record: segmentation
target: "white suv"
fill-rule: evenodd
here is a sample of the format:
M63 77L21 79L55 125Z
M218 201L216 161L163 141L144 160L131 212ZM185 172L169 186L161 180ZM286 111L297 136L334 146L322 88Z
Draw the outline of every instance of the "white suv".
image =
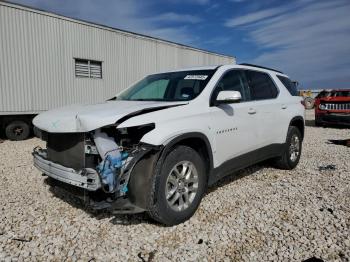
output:
M258 162L272 158L277 166L284 169L293 169L299 162L304 131L304 109L300 98L296 96L296 87L285 74L272 69L245 64L193 68L149 75L105 103L90 105L75 105L42 113L33 120L37 135L47 142L47 149L36 148L33 152L35 166L50 178L52 185L62 187L67 191L83 199L93 209L107 209L117 213L133 213L147 211L152 218L167 225L178 224L190 218L198 207L207 187L224 176Z

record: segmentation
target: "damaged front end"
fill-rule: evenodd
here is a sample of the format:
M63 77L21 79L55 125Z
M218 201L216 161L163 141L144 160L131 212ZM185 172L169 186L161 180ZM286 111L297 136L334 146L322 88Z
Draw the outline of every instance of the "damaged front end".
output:
M156 165L161 147L140 143L141 138L147 133L155 128L154 123L140 126L119 129L114 125L98 129L94 131L83 133L57 133L39 132L39 136L47 142L47 149L37 148L33 149L34 165L52 180L52 185L59 187L83 200L89 206L94 209L108 209L114 212L123 213L132 213L141 212L146 209L148 194L154 165Z

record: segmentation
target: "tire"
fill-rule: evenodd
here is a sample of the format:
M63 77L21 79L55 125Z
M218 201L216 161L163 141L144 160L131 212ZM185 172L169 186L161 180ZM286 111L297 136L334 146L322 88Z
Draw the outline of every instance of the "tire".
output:
M5 131L6 137L11 140L17 140L15 141L23 140L28 138L30 134L30 128L29 124L24 121L20 120L16 120L11 122L6 126Z
M275 166L281 169L288 170L294 169L297 165L299 162L302 150L302 137L300 132L298 128L294 126L290 126L288 130L285 149L281 157L277 158L275 164ZM297 150L298 150L298 155L292 155L290 151L292 146ZM298 148L295 148L296 145L293 143L297 143L294 140L296 136L297 140Z
M194 214L198 207L205 192L207 184L207 179L205 167L203 160L199 154L192 148L185 146L177 146L166 156L159 171L153 178L153 193L152 191L148 211L150 217L159 222L168 226L177 225L189 219ZM181 178L181 170L187 170L187 174L188 179ZM188 172L189 168L192 164L192 172ZM194 190L197 188L196 192L187 190ZM182 199L183 204L181 207L181 200ZM173 205L171 203L176 199ZM187 169L183 167L187 165Z
M308 109L313 109L315 104L315 100L314 99L310 97L306 97L304 100L305 108Z

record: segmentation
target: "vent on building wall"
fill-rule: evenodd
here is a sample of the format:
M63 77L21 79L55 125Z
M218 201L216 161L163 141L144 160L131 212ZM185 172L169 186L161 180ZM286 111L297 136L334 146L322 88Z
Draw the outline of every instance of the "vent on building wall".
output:
M78 77L89 78L93 78L102 79L102 63L101 61L97 61L84 59L75 59L75 76Z

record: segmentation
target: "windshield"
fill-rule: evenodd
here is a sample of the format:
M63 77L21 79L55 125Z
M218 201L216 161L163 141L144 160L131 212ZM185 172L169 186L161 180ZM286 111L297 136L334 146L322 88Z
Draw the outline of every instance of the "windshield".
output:
M345 90L343 91L337 90L339 91L332 91L331 94L332 97L350 97L350 91Z
M173 72L150 75L146 77L134 85L124 91L118 95L117 100L151 101L188 101L193 99L199 95L203 90L215 72L215 70L194 70L188 71Z

